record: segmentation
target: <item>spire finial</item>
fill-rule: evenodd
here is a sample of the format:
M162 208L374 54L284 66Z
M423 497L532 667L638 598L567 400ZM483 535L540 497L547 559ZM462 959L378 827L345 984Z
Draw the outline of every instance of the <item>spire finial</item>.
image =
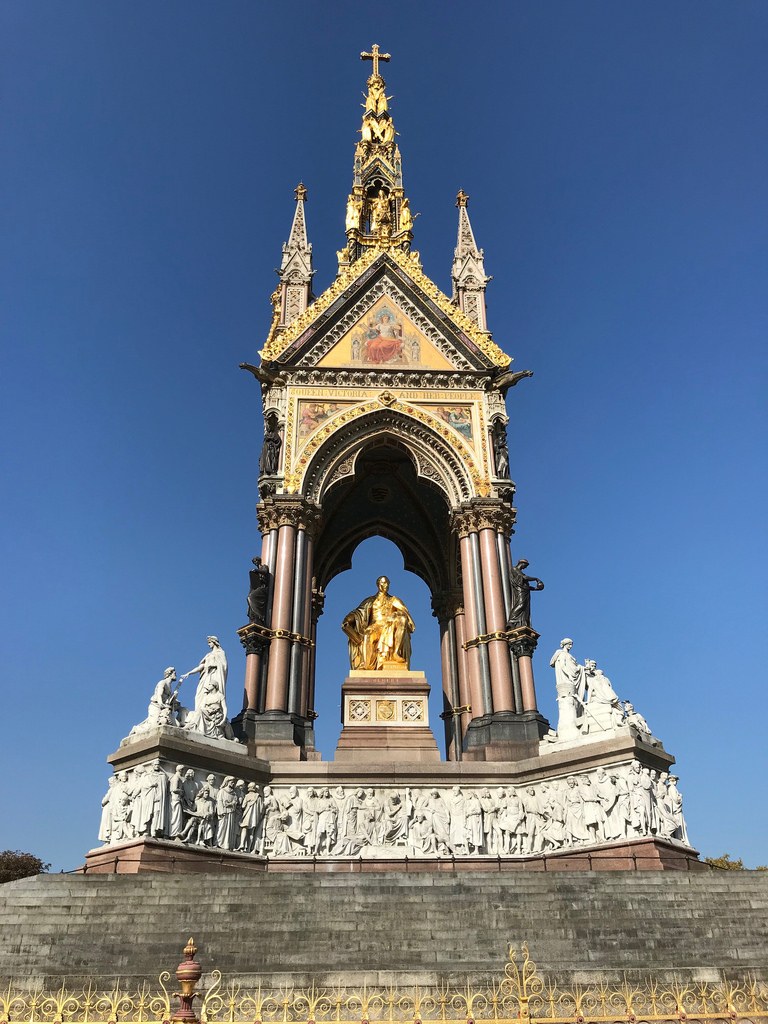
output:
M373 44L370 53L365 51L361 52L360 56L361 60L371 60L373 64L373 68L372 72L373 76L379 76L379 61L389 62L392 56L388 53L384 54L380 53L378 44Z
M302 182L299 182L295 190L295 200L298 202L302 202L306 201L308 193L307 189Z
M459 208L467 208L469 201L469 195L462 189L460 189L457 194L456 199L456 206Z

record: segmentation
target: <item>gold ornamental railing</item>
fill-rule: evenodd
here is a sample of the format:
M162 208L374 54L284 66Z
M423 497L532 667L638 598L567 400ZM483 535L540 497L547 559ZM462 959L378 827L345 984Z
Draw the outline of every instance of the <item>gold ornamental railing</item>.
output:
M768 1021L768 984L754 978L713 983L678 980L663 983L651 978L639 983L625 979L621 984L595 983L562 988L540 975L524 944L520 952L510 947L503 976L485 987L384 988L352 990L342 985L297 989L285 988L272 992L243 986L235 979L224 981L220 972L213 970L207 990L196 991L203 972L191 938L176 973L179 992L169 992L170 973L161 973L157 992L145 985L133 992L116 987L109 993L89 987L74 992L63 987L55 992L11 990L0 993L0 1024L394 1024L429 1024L434 1021L473 1024L634 1024L663 1021L693 1024L698 1021L757 1022Z

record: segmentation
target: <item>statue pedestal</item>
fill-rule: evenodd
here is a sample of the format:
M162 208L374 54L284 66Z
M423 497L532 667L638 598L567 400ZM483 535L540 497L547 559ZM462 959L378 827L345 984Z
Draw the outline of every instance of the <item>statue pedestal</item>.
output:
M375 763L385 761L416 762L441 760L437 744L429 724L428 707L429 686L424 673L400 669L389 669L382 671L351 671L342 686L342 730L335 754L335 760Z

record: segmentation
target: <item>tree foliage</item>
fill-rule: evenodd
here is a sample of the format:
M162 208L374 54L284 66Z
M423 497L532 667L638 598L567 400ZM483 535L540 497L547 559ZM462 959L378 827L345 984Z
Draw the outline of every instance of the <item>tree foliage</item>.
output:
M730 854L725 853L719 857L709 858L705 858L705 863L712 867L723 870L745 870L745 866L742 859L731 859ZM758 865L755 870L762 871L768 871L768 865Z
M7 882L31 876L48 871L50 864L44 862L33 854L20 851L5 850L0 852L0 883Z

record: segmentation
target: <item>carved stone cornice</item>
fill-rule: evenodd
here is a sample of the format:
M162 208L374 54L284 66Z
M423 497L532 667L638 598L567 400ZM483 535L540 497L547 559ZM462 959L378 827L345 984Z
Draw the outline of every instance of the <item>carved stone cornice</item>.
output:
M257 518L261 532L265 533L289 524L297 529L303 529L312 539L316 536L322 517L322 511L316 504L296 495L276 495L265 498L257 507Z
M507 502L499 499L486 499L480 498L464 502L460 508L451 513L451 525L454 532L461 538L484 529L490 529L508 536L512 532L516 519L516 509Z
M387 369L355 368L302 367L292 368L285 367L280 369L289 386L380 387L384 388L423 389L427 393L430 389L449 390L485 390L491 385L491 371L454 371L420 370L416 371Z

